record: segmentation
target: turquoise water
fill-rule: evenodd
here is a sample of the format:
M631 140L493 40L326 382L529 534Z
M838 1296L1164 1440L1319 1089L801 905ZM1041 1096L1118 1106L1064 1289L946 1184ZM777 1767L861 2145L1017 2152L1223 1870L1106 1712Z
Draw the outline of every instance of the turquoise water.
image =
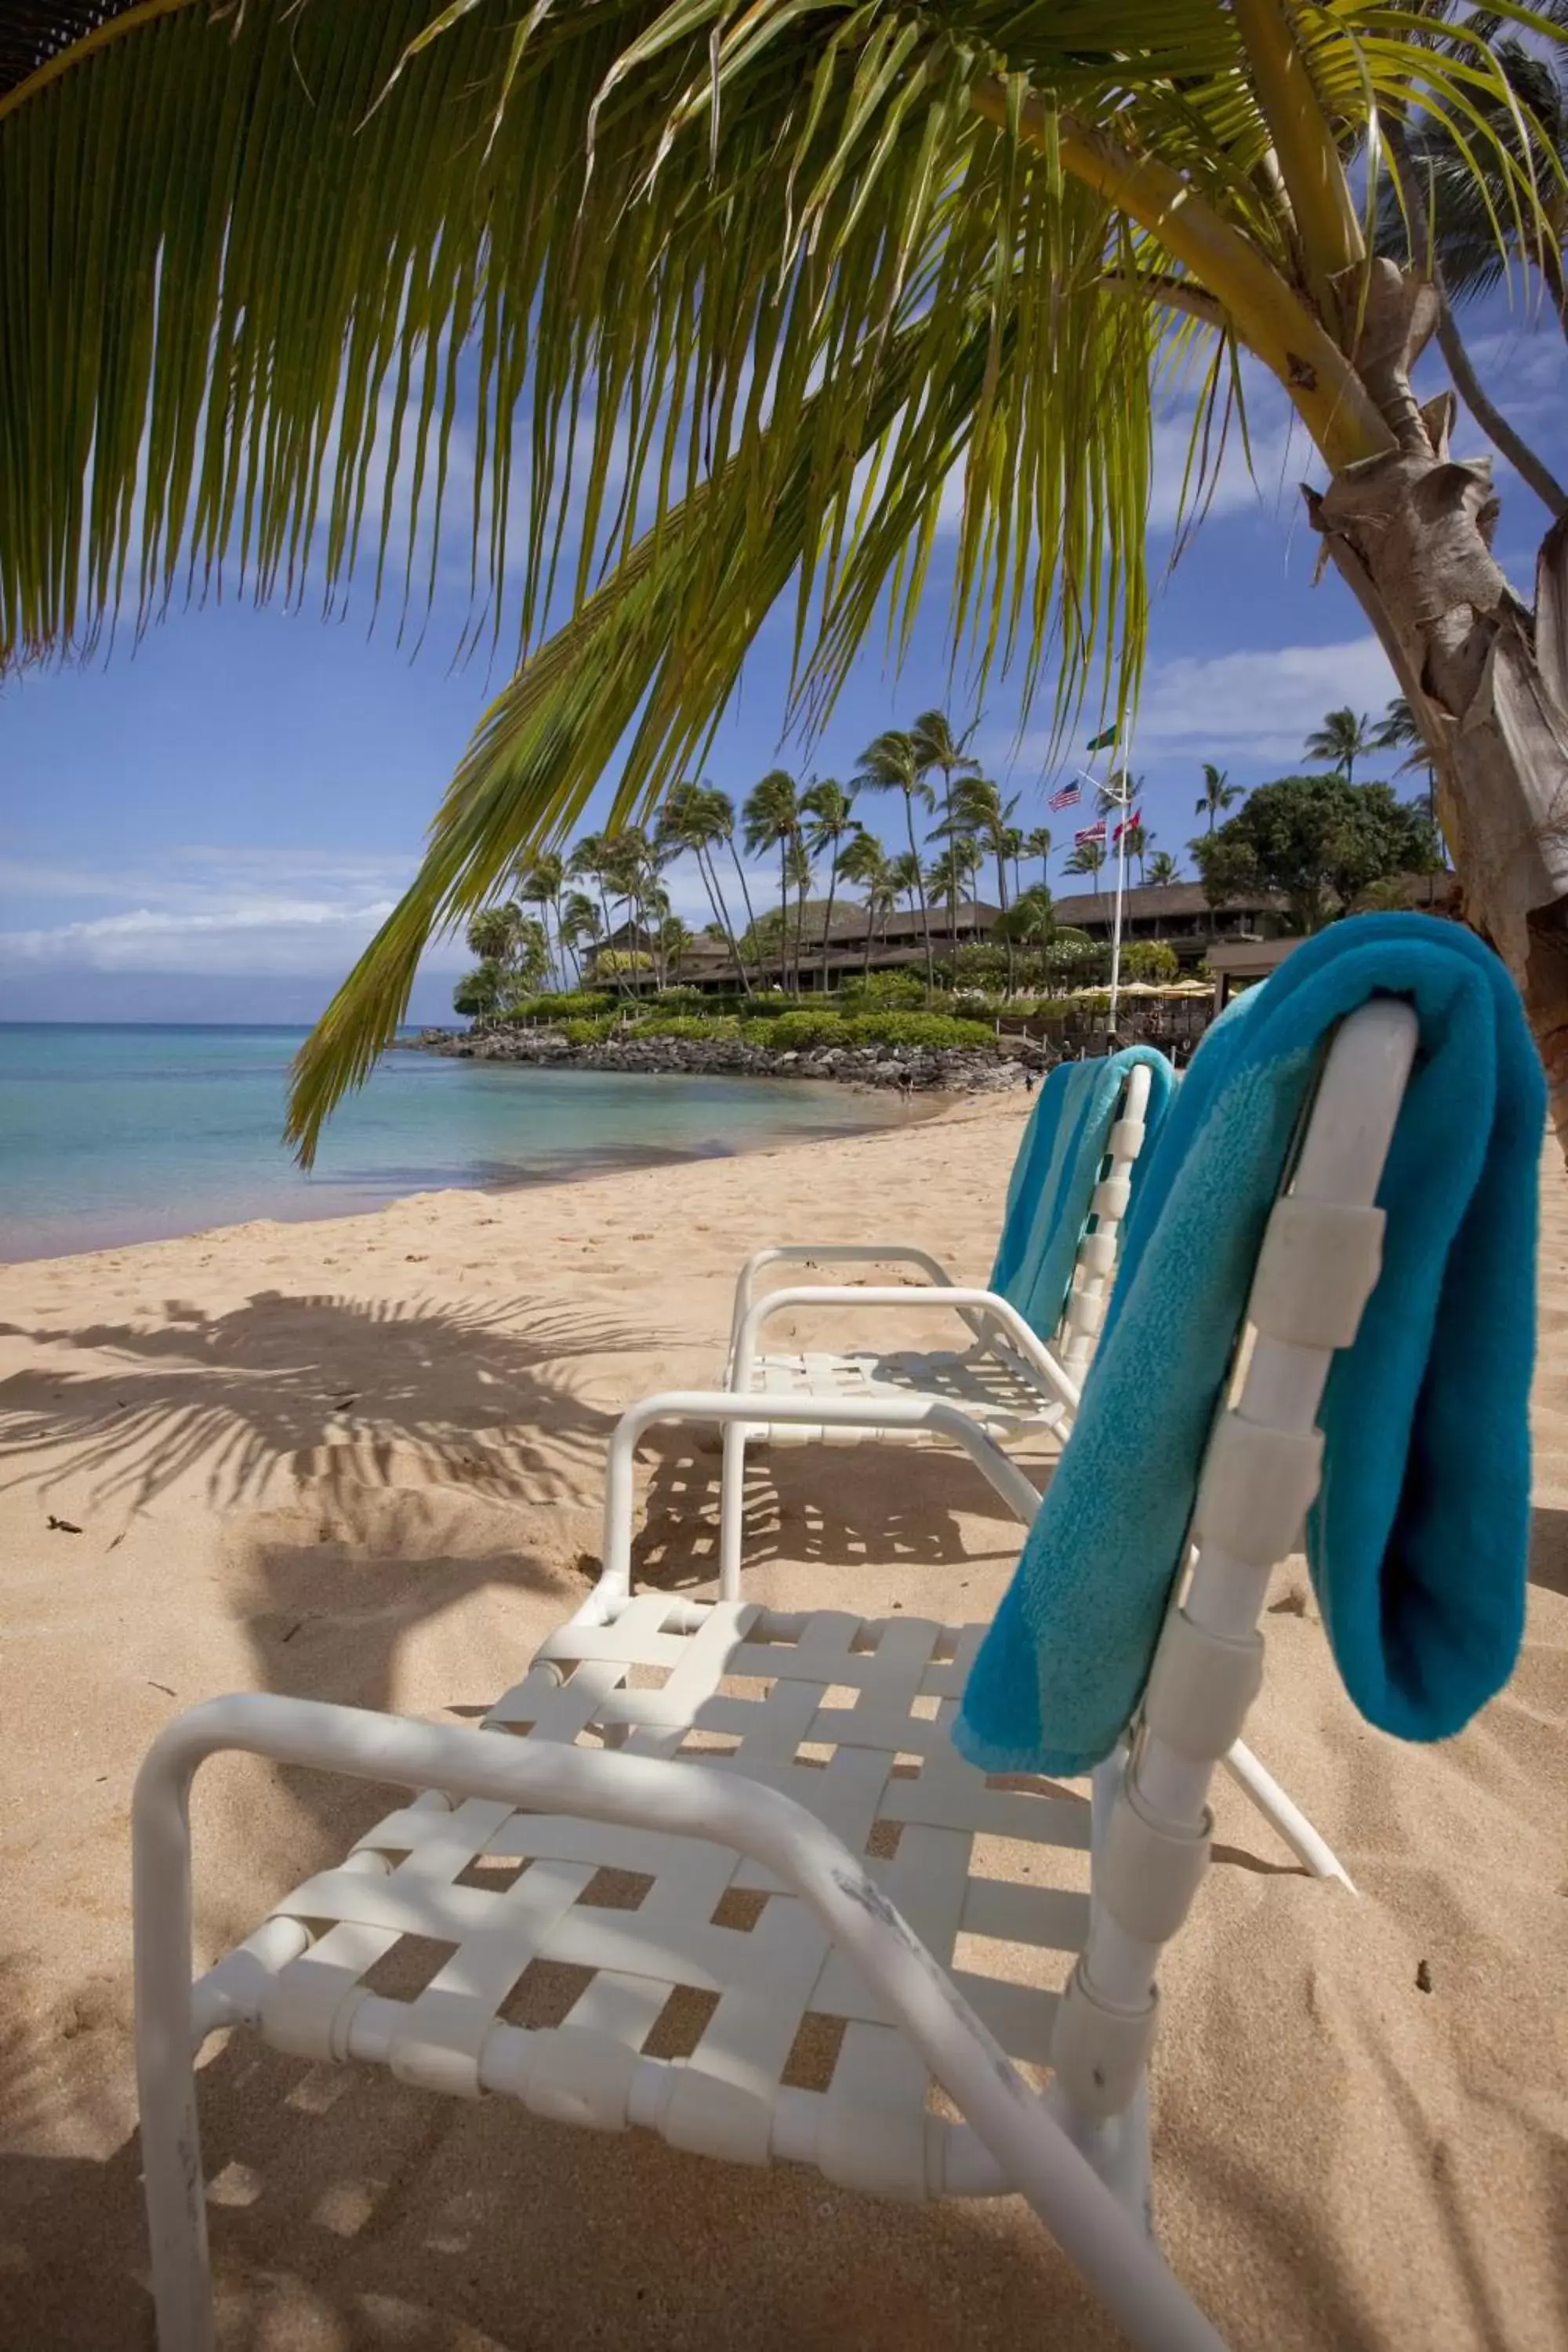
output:
M403 1194L447 1187L502 1187L661 1160L722 1155L762 1145L895 1122L912 1114L892 1101L826 1084L531 1070L395 1051L330 1122L314 1171L303 1174L280 1144L287 1071L303 1030L203 1026L0 1024L0 1257L16 1260L172 1236L255 1218L307 1219L374 1209Z

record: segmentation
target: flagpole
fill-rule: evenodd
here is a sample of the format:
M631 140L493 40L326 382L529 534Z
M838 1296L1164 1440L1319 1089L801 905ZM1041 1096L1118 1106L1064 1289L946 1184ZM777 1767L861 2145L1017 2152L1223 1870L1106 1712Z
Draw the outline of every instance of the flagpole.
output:
M1109 1025L1113 1034L1116 1028L1120 987L1120 971L1127 849L1128 814L1132 790L1131 779L1124 761L1122 772L1122 791L1116 800L1122 819L1117 830L1117 879L1113 924L1112 950L1110 989Z

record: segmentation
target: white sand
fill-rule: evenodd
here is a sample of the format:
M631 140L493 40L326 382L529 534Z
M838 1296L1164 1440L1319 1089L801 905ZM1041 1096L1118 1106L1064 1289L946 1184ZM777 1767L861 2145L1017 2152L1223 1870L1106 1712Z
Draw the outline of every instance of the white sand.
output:
M0 1705L5 1728L0 2106L0 2344L114 2347L149 2343L129 2038L128 1791L140 1754L177 1708L228 1687L275 1689L471 1720L582 1594L597 1554L604 1443L618 1406L658 1385L705 1384L716 1374L735 1265L758 1240L902 1232L983 1278L1024 1104L995 1100L873 1136L504 1195L442 1194L332 1224L268 1224L10 1269L0 1279ZM1280 1573L1253 1743L1342 1852L1363 1899L1307 1881L1234 1790L1221 1791L1218 1864L1169 1963L1154 2093L1161 2236L1180 2272L1238 2347L1548 2347L1568 2341L1568 1183L1546 1169L1536 1565L1530 1643L1510 1691L1460 1739L1436 1751L1400 1748L1362 1725L1338 1685L1300 1570ZM1014 2204L906 2210L841 2195L812 2175L704 2167L638 2134L608 2140L543 2125L503 2102L456 2107L363 2072L314 2070L236 2039L204 2071L203 2106L226 2347L657 2346L1093 2347L1117 2340L1027 2214ZM758 1457L747 1589L782 1605L903 1606L952 1621L994 1606L1016 1544L969 1465L942 1454L862 1451ZM231 1760L213 1768L198 1800L198 1938L208 1958L382 1809L374 1796ZM713 1454L674 1438L653 1457L644 1570L702 1589L712 1572Z

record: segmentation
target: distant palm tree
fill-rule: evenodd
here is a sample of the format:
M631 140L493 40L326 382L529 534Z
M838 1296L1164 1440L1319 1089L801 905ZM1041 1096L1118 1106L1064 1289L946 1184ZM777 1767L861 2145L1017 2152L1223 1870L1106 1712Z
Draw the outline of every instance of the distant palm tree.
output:
M1384 717L1373 728L1372 739L1373 749L1399 749L1410 754L1400 762L1401 772L1417 767L1425 768L1430 777L1434 765L1431 751L1425 740L1407 698L1396 695L1388 701Z
M791 845L799 838L800 816L798 791L795 778L781 769L770 772L749 793L742 813L744 843L749 854L758 856L770 848L776 849L780 863L780 938L781 978L785 988L789 986L788 901L791 877L789 857Z
M820 984L825 992L828 986L832 920L839 868L840 847L855 829L851 796L835 778L815 781L801 798L805 842L811 855L828 858L828 887L822 938Z
M1005 834L1005 854L1012 870L1014 897L1020 895L1022 889L1021 863L1025 852L1026 837L1023 829L1015 824L1008 824ZM1016 795L1009 804L1009 808L1016 806Z
M1368 717L1346 706L1328 711L1321 727L1311 731L1305 740L1304 750L1308 757L1330 761L1332 772L1342 775L1347 783L1353 782L1354 764L1376 747L1375 732Z
M1100 876L1106 861L1107 852L1103 841L1087 840L1076 843L1072 851L1065 862L1064 872L1075 876L1086 876L1091 877L1097 901L1100 895Z
M520 906L513 900L482 908L470 919L466 930L466 942L471 951L483 961L503 967L510 961L524 919Z
M1243 787L1229 784L1226 772L1211 762L1203 762L1204 787L1194 805L1194 813L1206 816L1208 833L1213 833L1217 816L1221 815L1243 796Z
M750 898L746 875L737 846L735 809L728 794L719 788L707 785L705 789L707 814L715 830L715 838L723 841L729 849L745 908L748 932L755 938L755 916Z
M952 823L958 839L969 835L989 850L994 864L999 911L1005 918L1009 905L1006 867L1013 844L1021 845L1021 835L1010 822L1016 805L1016 795L1005 803L994 782L977 774L961 778L952 796ZM1003 923L1001 929L1007 957L1006 992L1012 993L1015 973L1012 936Z
M959 831L948 841L930 866L925 877L929 890L954 906L973 886L973 879L984 860L984 851L974 835ZM956 939L956 919L954 916L952 936Z
M635 953L646 953L657 984L660 969L652 926L654 916L668 910L668 896L658 887L658 872L668 853L658 852L642 826L626 826L605 839L603 855L605 885L611 895L626 903Z
M1041 862L1041 887L1048 891L1048 860L1053 845L1053 838L1049 827L1040 826L1030 831L1026 837L1024 845L1025 854L1031 857L1038 857Z
M1172 853L1161 850L1154 853L1150 861L1149 877L1151 887L1167 887L1176 882L1179 877L1178 862Z
M612 929L609 909L609 867L611 861L609 845L605 834L595 832L582 836L574 846L567 859L567 872L570 877L592 881L597 894L602 924L601 936L607 940ZM621 967L614 966L611 976L617 993L624 992L626 982Z
M923 770L940 769L943 778L942 813L944 829L951 836L953 820L953 776L978 772L979 763L963 750L973 728L955 739L946 714L936 708L918 715L910 732L918 758ZM948 902L950 971L956 973L957 939L956 899L950 896Z
M582 962L578 951L581 947L594 947L602 936L600 915L591 898L584 892L574 890L565 893L560 919L563 940L572 956L576 982L580 987L582 980Z
M712 855L715 844L733 835L732 813L725 797L700 782L682 781L670 788L658 819L657 838L675 850L688 851L693 855L721 936L737 968L744 993L751 993L751 984L723 897Z
M847 840L837 862L837 877L866 891L867 925L864 939L863 976L869 973L877 919L894 903L895 894L891 879L891 867L880 840L867 830L858 827Z
M559 935L559 908L565 880L565 868L562 856L552 852L543 854L517 866L513 875L518 897L522 903L536 905L542 909L548 958L554 966L556 950L552 932L552 916L555 917L555 936ZM561 981L565 981L565 958L562 951L559 968Z
M897 790L903 794L909 846L907 866L902 857L898 863L900 870L912 873L912 884L900 883L900 890L910 887L918 897L923 931L928 989L934 987L934 968L923 876L916 840L913 813L917 800L928 814L934 805L934 796L924 777L921 758L911 735L898 730L885 730L860 754L860 771L850 788L856 792Z
M802 832L797 830L787 845L785 855L788 880L795 894L795 905L791 968L791 986L795 994L801 994L801 971L804 940L804 920L806 899L814 880L811 857Z

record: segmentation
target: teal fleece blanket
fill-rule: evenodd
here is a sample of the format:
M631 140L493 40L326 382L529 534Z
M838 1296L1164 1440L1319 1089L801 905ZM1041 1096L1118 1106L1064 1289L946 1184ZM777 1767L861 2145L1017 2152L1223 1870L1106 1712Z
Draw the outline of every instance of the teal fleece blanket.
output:
M1537 1190L1545 1104L1543 1078L1513 983L1494 954L1458 926L1412 914L1352 918L1309 940L1215 1026L1194 1058L1136 1202L1108 1319L1074 1432L970 1677L953 1736L962 1752L986 1769L1080 1773L1109 1754L1136 1710L1184 1549L1199 1470L1268 1217L1325 1041L1342 1017L1376 994L1405 996L1417 1009L1421 1040L1378 1196L1387 1216L1383 1269L1352 1347L1335 1355L1320 1418L1326 1440L1326 1479L1308 1523L1308 1557L1329 1641L1350 1696L1368 1721L1402 1738L1428 1741L1454 1734L1509 1677L1522 1633L1529 1523L1528 1392L1533 1355Z
M1128 1073L1138 1063L1151 1071L1145 1145L1131 1173L1134 1202L1177 1084L1168 1058L1151 1046L1135 1046L1096 1060L1058 1065L1042 1085L1014 1164L997 1253L987 1288L1008 1300L1042 1340L1050 1341L1061 1319L1094 1191Z

